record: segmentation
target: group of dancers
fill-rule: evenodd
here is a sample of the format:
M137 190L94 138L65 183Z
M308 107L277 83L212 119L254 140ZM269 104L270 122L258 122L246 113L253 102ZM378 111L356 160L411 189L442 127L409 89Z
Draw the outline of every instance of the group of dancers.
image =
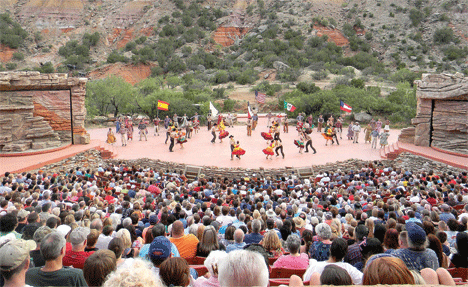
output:
M167 115L163 121L166 132L165 144L170 140L169 151L173 153L174 145L179 144L182 150L189 139L200 130L199 114L195 113L193 117L189 117L185 114L181 118L176 114L171 118ZM261 132L261 136L266 142L266 147L261 151L266 155L266 159L272 159L274 155L285 157L280 132L289 133L288 119L284 118L279 114L274 116L269 112L268 117L268 132ZM216 143L217 137L222 144L224 138L230 137L231 161L235 158L240 159L246 152L234 138L226 129L226 124L229 128L233 126L233 118L230 114L224 118L221 114L214 116L208 114L208 128L213 137L210 143ZM301 113L297 118L296 130L298 134L294 142L300 154L308 153L311 149L315 155L317 152L312 143L311 134L315 127L312 116L306 117ZM317 130L325 139L325 147L331 140L331 145L335 144L339 145L338 135L342 140L343 122L342 116L335 120L331 115L327 120L326 125L321 114L317 120ZM380 138L380 147L382 148L388 145L389 131L389 121L387 120L382 132L382 121L372 119L364 129L365 134L364 143L371 143L372 148L377 148L377 142ZM133 122L131 118L123 117L116 120L116 133L121 135L122 146L126 146L129 141L133 141ZM347 138L355 143L359 143L359 137L361 130L360 122L351 122L348 128ZM140 140L147 139L149 119L141 119L138 124ZM247 119L247 136L251 136L259 117L254 113L254 117ZM159 136L159 128L162 120L157 117L153 120L154 128L154 136ZM107 136L107 142L111 144L116 143L116 137L110 127ZM283 129L279 128L283 123Z

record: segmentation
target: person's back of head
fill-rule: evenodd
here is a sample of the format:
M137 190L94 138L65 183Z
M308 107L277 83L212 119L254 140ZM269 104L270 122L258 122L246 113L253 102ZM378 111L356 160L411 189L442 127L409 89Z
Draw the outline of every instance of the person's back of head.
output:
M220 285L228 287L233 286L259 286L266 287L268 284L268 277L269 279L268 268L264 259L260 253L246 250L237 250L229 253L226 259L219 264L219 279Z
M342 238L337 238L333 240L333 241L330 248L330 257L335 259L337 261L335 262L340 262L345 256L347 253L348 249L348 245L346 240Z
M13 214L12 213L8 213L0 217L0 231L4 233L13 232L16 227L18 223L17 217Z
M177 220L172 225L172 237L179 238L177 237L182 237L184 234L184 230L183 223L181 221Z
M40 251L45 261L51 261L55 260L64 255L64 252L61 251L65 247L66 243L64 236L57 232L52 232L44 237L41 242Z
M97 218L95 219L91 222L90 229L94 229L100 232L102 232L103 226L101 219Z
M361 241L366 237L368 236L369 231L366 225L360 224L355 229L355 233L356 239L357 241Z
M151 232L153 236L153 238L155 238L159 236L165 236L165 226L163 224L159 223L158 223L151 228Z
M175 258L170 258L164 261L161 265L159 274L162 282L167 286L188 286L190 283L190 278L191 278L189 265L185 259L178 257L173 257Z
M261 221L257 219L256 219L252 221L252 233L259 233L261 230Z
M394 257L387 256L388 257L377 258L368 263L363 273L363 285L371 285L386 284L393 285L395 284L400 285L411 284L411 285L415 284L414 277L405 264L401 259Z
M109 250L99 250L87 258L84 264L83 270L83 274L86 281L89 286L101 286L103 285L108 274L109 274L116 269L116 258L115 253Z
M234 240L236 243L240 243L243 242L244 238L244 231L243 233L242 229L237 229L236 231L235 229L234 236Z
M124 244L122 239L120 238L114 238L109 242L108 247L108 249L114 253L117 259L119 259L122 255L124 251Z
M320 281L321 285L331 285L340 286L353 285L353 282L351 277L348 272L344 269L336 265L331 264L326 266L325 267L320 276Z

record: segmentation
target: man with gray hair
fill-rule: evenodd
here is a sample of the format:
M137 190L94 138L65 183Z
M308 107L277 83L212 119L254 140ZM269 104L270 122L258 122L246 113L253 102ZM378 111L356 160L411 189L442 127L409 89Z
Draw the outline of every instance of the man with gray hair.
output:
M246 235L244 239L244 242L247 244L257 244L263 239L263 235L260 234L262 224L260 220L256 219L252 221L252 233Z
M269 275L268 268L262 255L256 252L244 250L235 250L237 251L230 252L227 257L219 263L219 274L218 278L221 286L226 287L243 286L247 287L252 286L258 286L265 287L268 285Z
M62 260L66 252L66 242L64 237L58 232L54 232L45 236L41 243L41 252L46 262L44 267L37 267L29 269L26 274L26 284L33 286L77 286L75 287L87 286L83 273L81 269L69 268L62 266Z
M232 251L242 249L245 247L246 243L244 241L243 243L244 237L244 232L240 229L236 229L234 233L234 239L235 243L231 244L226 247L226 252L228 253Z

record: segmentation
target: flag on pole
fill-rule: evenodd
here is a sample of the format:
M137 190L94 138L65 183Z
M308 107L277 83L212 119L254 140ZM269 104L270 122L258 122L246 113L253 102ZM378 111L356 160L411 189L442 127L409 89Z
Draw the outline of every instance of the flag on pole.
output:
M294 112L296 108L295 106L290 103L289 103L285 101L284 102L284 109L285 109L290 112Z
M260 93L257 91L255 91L255 97L258 102L264 104L266 99L266 94Z
M218 115L218 111L214 106L210 100L210 109L212 116L216 116Z
M157 106L158 110L161 110L168 111L169 103L162 101L158 100L158 102Z
M346 112L350 112L352 111L352 107L346 104L342 101L340 101L340 109Z
M248 104L248 117L249 119L252 118L253 115L250 105L249 101Z

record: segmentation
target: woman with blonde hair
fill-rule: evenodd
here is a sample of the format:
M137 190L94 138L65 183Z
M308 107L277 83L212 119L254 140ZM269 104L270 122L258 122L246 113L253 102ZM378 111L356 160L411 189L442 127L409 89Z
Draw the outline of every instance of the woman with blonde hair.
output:
M285 252L282 246L281 241L275 230L269 230L264 236L260 243L271 256L270 257L276 258L284 254Z
M149 272L151 269L151 264L142 260L135 260L129 268L122 268L118 269L110 274L107 279L103 286L106 287L117 287L140 286L147 286L162 287L161 281L157 279L153 272Z
M367 220L366 218L365 225L368 229L369 230L369 234L368 234L367 238L373 238L374 236L374 231L375 225L373 220L369 218Z

